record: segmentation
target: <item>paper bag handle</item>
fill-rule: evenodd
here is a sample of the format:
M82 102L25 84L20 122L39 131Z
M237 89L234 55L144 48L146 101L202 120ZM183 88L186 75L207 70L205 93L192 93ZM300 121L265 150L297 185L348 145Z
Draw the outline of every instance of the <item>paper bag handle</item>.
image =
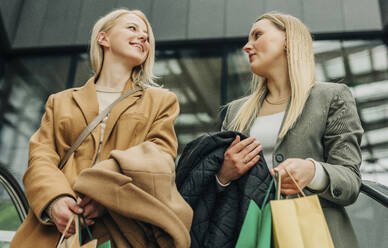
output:
M77 214L73 214L69 220L65 228L64 232L63 232L57 245L56 248L59 248L64 239L65 236L68 231L68 230L76 215ZM76 201L78 205L80 203L82 199L79 197L77 197ZM77 226L77 222L76 224L76 234L79 230Z
M56 247L57 248L59 248L64 239L65 236L68 231L69 228L75 217L75 214L73 214L69 220L64 231L61 236L61 237Z
M304 197L306 196L305 194L288 169L289 168L285 168L286 171L288 175L292 180L295 185L297 186L298 190L299 190L298 195L298 197L300 192ZM275 176L279 177L278 178L277 182L278 180L277 196L277 200L281 199L280 198L281 186L281 174L277 172L275 172Z
M286 171L289 176L297 187L300 192L305 198L306 195L305 194L301 188L298 184L295 179L289 171L288 168L285 168Z
M281 188L281 177L280 173L276 173L275 176L277 176L277 198L275 199L280 200Z

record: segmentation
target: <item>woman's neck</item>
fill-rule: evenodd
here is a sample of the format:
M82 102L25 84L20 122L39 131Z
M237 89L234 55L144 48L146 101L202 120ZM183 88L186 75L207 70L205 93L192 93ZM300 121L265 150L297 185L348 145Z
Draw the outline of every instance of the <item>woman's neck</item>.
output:
M267 87L269 91L267 98L269 98L274 101L279 100L285 99L289 98L291 94L291 90L289 81L288 72L287 68L286 67L281 70L277 70L271 73L266 77L267 81Z
M129 66L119 62L115 62L106 58L104 61L103 66L98 79L96 83L96 85L109 88L124 88L126 84L130 78L132 72L132 68L129 67Z
M276 77L266 77L267 83L268 93L266 97L262 103L258 116L264 116L273 114L285 111L290 97L290 88L288 82L288 77L279 77L279 73Z

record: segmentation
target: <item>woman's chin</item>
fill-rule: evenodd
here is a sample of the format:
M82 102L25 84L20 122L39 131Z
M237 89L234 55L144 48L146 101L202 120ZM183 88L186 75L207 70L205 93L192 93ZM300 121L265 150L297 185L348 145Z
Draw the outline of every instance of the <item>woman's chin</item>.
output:
M256 65L251 63L250 66L250 71L254 74L260 76L262 76L262 68L258 65Z
M138 66L144 63L145 59L145 58L131 54L129 55L125 55L124 57L125 61L126 61L134 67Z

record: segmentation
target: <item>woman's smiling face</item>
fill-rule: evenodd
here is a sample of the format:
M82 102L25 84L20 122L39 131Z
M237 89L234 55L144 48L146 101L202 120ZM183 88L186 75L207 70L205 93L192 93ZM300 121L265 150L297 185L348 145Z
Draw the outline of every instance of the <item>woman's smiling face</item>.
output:
M142 64L146 59L148 55L150 47L148 36L147 26L141 18L134 14L126 14L119 18L114 25L107 35L107 44L112 53L113 54L120 57L124 57L126 59L130 59L133 66L137 66Z

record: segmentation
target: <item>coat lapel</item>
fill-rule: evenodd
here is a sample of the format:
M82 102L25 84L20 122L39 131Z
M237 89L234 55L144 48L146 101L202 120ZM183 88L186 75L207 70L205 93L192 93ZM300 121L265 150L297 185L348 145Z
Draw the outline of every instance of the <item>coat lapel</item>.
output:
M83 87L76 89L73 93L73 98L77 104L81 111L85 119L86 125L88 125L94 118L98 116L99 111L98 106L98 102L95 88L94 83L94 77L91 77ZM92 133L93 138L96 143L94 144L98 144L98 128L96 128Z
M142 90L130 95L116 104L108 116L108 118L105 129L104 134L103 143L104 145L106 141L110 135L117 121L122 114L124 112L130 107L143 95L144 91L145 90ZM125 92L131 89L130 85L128 83L127 85L124 89L123 92Z

